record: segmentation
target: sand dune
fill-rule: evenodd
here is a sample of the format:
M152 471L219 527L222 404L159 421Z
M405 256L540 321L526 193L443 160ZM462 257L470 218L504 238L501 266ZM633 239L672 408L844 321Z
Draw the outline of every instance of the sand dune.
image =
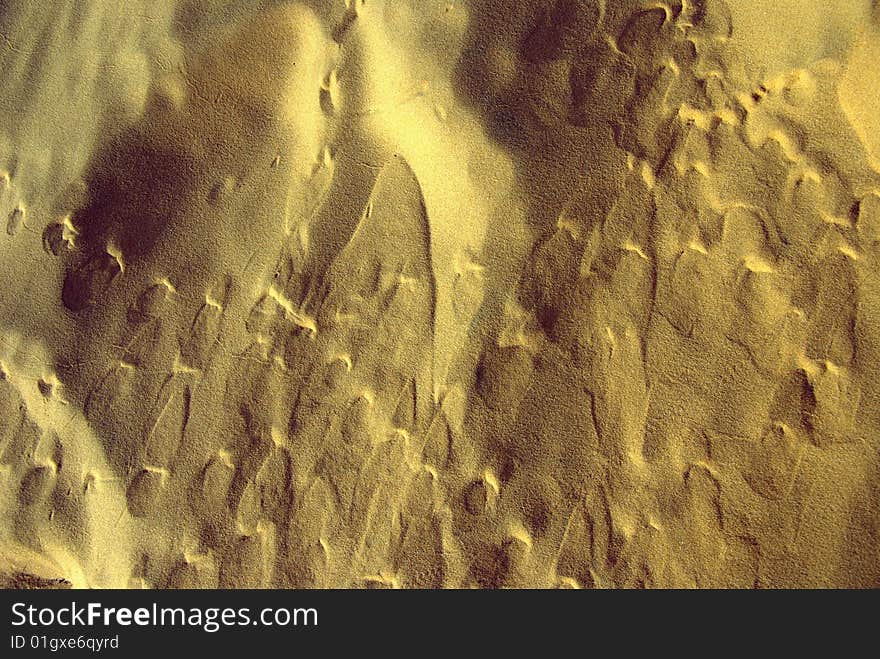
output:
M245 587L880 587L880 127L880 14L870 1L671 0L318 0L310 1L184 0L118 3L101 0L9 1L0 10L0 364L0 585L31 587L232 588Z

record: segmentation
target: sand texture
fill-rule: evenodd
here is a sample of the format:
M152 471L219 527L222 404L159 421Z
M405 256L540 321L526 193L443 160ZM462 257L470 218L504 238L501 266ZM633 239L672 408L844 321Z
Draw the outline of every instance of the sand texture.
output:
M880 587L880 6L867 0L126 0L4 0L0 13L0 585L35 588L444 587Z

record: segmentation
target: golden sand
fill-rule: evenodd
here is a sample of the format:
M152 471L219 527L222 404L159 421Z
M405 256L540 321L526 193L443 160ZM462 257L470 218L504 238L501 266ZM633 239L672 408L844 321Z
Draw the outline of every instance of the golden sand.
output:
M0 584L30 587L880 587L880 10L870 0L335 0L276 2L249 0L11 0L0 5L0 343Z

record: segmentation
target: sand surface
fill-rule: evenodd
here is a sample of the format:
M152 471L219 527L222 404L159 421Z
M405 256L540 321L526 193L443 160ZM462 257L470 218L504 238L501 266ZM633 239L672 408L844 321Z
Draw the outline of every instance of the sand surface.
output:
M880 7L868 0L324 0L293 2L247 0L6 0L0 14L0 584L30 587L878 587L880 577Z

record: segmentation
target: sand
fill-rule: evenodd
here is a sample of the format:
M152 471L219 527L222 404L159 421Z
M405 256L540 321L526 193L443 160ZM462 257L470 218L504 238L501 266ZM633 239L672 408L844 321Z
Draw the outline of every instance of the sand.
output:
M23 587L220 588L878 587L880 583L880 12L869 0L618 0L336 0L285 2L234 0L11 0L0 7L0 523L0 585Z

